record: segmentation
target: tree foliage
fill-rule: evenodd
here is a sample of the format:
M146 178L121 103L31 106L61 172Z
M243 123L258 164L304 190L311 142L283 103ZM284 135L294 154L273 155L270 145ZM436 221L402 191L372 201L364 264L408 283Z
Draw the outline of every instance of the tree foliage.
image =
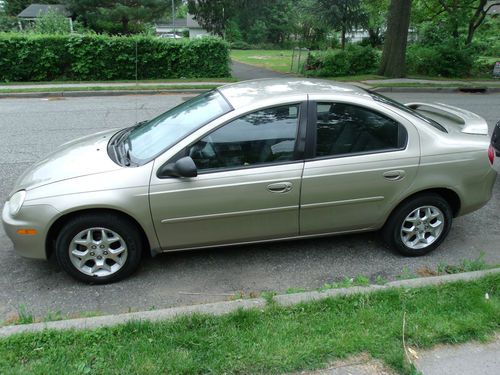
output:
M318 0L318 5L321 17L327 23L341 32L341 45L343 50L345 48L346 40L346 34L366 22L366 14L363 12L361 0Z
M455 39L463 42L467 45L471 44L475 34L478 29L484 22L486 18L488 10L495 5L500 5L500 1L476 0L416 0L414 4L414 10L413 23L417 25L428 22L432 23L436 27L441 27L444 31Z
M78 19L82 21L84 25L93 29L98 32L103 31L116 34L129 34L142 31L144 27L147 23L160 18L170 7L170 2L163 0L120 0L116 1L106 0L64 0L68 7Z
M5 0L4 3L4 10L6 14L12 16L16 16L31 4L44 4L57 3L57 1L43 0Z

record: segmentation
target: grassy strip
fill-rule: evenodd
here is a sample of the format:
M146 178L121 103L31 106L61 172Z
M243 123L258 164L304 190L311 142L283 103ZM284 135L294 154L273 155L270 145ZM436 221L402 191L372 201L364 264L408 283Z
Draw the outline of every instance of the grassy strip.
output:
M234 82L238 81L234 78L230 78L224 77L222 78L196 78L174 79L167 79L145 80L121 80L99 81L70 81L72 80L64 81L46 81L32 82L34 81L26 82L0 82L0 86L14 86L33 85L56 84L97 84L120 83L137 83L142 84L161 83L166 84L170 83L195 82Z
M0 340L0 373L26 373L35 374L58 373L97 373L102 374L135 373L279 373L323 367L333 360L362 352L366 352L382 360L401 373L412 373L413 369L406 363L402 342L402 323L405 315L405 340L408 345L421 348L441 343L459 343L474 339L483 340L500 328L500 275L496 274L473 282L462 282L418 289L403 289L384 291L368 295L355 295L303 304L285 308L272 303L262 311L257 310L241 311L219 317L197 315L159 323L135 322L120 326L89 331L48 331L41 333L19 335Z
M60 92L103 91L133 91L156 90L178 90L201 89L208 90L216 88L222 85L152 85L150 86L109 86L105 87L101 86L89 87L63 87L41 88L22 88L0 89L0 94L17 93L31 93Z
M496 88L500 87L500 83L489 82L473 83L441 83L443 84L435 83L427 83L409 82L407 83L377 83L372 85L373 88L390 87L398 87L421 88L425 88L429 87L434 88Z
M232 50L230 54L231 58L236 61L284 73L290 73L293 50ZM301 61L305 61L307 54L303 52L301 57Z

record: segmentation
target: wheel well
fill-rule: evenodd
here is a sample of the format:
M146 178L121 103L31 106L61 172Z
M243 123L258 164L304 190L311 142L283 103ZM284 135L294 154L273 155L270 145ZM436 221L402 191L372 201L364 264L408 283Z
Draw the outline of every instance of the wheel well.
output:
M114 214L122 217L132 222L138 229L142 239L144 252L143 255L150 255L150 245L146 235L141 225L131 216L121 211L112 209L85 209L83 210L75 211L62 216L53 223L48 232L46 239L46 245L45 247L47 260L51 257L54 252L56 240L58 235L66 222L77 216L89 213Z
M399 203L392 211L394 212L395 209L410 200L417 196L422 195L428 193L433 193L439 195L446 200L450 207L452 211L453 217L456 217L459 211L461 206L461 202L459 197L457 193L452 190L445 188L433 188L421 191L420 191L409 196Z

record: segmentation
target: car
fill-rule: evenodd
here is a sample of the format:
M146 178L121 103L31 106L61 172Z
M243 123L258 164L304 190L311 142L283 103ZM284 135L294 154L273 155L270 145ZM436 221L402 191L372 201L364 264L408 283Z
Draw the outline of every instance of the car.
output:
M247 81L226 85L193 98L151 120L120 130L105 131L66 143L23 173L17 181L3 209L2 221L16 251L24 257L44 259L54 256L61 267L77 280L90 283L106 283L123 279L136 270L143 256L175 251L380 230L383 238L390 247L407 256L423 255L438 247L445 239L455 217L477 210L489 201L497 175L493 167L495 155L485 120L472 112L439 103L411 103L403 105L376 93L354 86L325 80L284 78Z

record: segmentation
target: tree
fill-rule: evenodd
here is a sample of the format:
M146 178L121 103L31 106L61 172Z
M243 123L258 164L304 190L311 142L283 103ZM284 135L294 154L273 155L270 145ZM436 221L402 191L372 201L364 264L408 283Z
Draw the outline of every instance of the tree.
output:
M488 11L495 5L500 5L500 1L476 0L416 0L414 23L419 23L429 21L436 25L441 24L445 26L454 39L463 41L466 45L470 45L478 28L483 24Z
M141 31L145 23L153 21L166 12L169 8L171 3L164 0L121 0L117 1L105 0L64 0L71 11L82 21L84 25L93 29L98 32L103 31L122 34L128 34Z
M379 47L382 43L382 39L383 29L385 28L389 4L389 0L364 0L362 3L362 9L366 16L363 23L363 26L367 31L369 35L369 40L372 47Z
M379 74L390 77L403 77L405 73L405 58L409 24L410 23L411 5L412 0L391 0L388 17L388 22Z
M6 14L12 16L16 16L26 8L30 5L34 3L39 4L45 4L54 3L57 1L41 0L5 0L4 3L4 10Z
M366 14L362 12L361 0L318 0L318 9L321 18L330 25L341 32L341 45L343 50L345 48L346 40L346 33L351 31L362 24L366 17Z
M223 36L229 19L232 18L241 1L237 0L188 0L188 9L189 13L193 14L198 23L208 31L220 36Z

